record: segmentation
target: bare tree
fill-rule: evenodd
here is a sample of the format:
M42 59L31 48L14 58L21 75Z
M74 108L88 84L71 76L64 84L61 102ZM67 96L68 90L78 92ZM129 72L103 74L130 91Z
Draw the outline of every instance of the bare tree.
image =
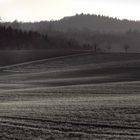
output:
M112 46L109 44L106 46L106 48L108 51L109 54L111 51Z
M96 42L94 45L94 52L97 53L98 49L98 44Z
M128 46L127 44L123 46L125 53L127 53L129 48L129 44Z

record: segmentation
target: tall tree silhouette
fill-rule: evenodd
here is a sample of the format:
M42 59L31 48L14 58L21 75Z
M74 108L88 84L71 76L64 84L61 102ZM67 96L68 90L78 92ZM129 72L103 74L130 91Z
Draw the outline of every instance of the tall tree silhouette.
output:
M127 44L123 46L125 53L128 53L129 45L128 46Z
M108 51L109 54L111 51L112 46L109 44L107 44L106 48Z

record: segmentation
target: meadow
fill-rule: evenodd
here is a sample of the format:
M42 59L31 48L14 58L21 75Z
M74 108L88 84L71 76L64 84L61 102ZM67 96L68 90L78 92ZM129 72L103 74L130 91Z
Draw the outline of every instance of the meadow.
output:
M55 57L24 63L2 67L0 69L0 140L139 140L140 138L140 73L139 75L140 67L140 54L123 54L125 53L103 54L84 53L80 54L77 54Z

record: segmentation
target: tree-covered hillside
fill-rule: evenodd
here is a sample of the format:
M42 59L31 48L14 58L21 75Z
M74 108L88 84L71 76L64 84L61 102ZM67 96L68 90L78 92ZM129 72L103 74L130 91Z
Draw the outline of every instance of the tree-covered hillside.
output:
M10 27L8 27L0 26L0 49L38 49L43 48L41 49L48 47L49 43L48 42L48 37L46 36L44 36L36 32L32 31L23 31L18 29L14 29Z
M119 20L119 19L102 16L83 14L77 15L69 17L64 17L63 19L56 21L43 21L31 23L24 23L16 21L12 22L1 22L2 27L5 32L9 32L8 36L2 33L1 38L2 41L1 48L5 48L30 49L58 49L62 50L67 49L78 49L90 50L94 51L97 46L99 51L106 52L126 52L125 47L125 46L129 46L127 52L140 52L140 26L140 22L125 20ZM9 33L13 31L15 33Z
M44 33L49 30L64 31L66 31L65 32L73 29L74 30L87 30L100 32L105 33L105 32L110 33L110 32L119 33L124 33L128 31L129 30L135 30L140 31L140 23L139 21L121 20L114 18L99 15L81 14L77 14L74 16L65 17L59 20L51 21L43 21L31 23L32 22L24 23L15 21L11 23L8 22L4 23L7 27L9 25L13 27L14 28L19 28L23 30L32 30Z
M0 26L0 49L20 49L55 49L82 49L82 48L78 43L76 40L72 39L68 39L63 36L56 35L54 36L49 36L46 34L41 34L37 32L33 31L24 31L20 29L13 28L10 26L4 27L6 26Z

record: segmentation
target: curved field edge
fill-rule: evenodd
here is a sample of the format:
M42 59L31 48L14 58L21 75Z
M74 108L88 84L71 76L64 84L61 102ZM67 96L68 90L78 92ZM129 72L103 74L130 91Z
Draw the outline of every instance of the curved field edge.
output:
M91 140L89 139L106 140L112 139L121 140L140 140L140 107L139 103L140 99L140 91L139 72L140 56L138 55L132 58L133 54L115 54L84 54L82 55L77 55L44 60L13 66L9 66L5 68L1 69L0 86L0 139L9 140L13 139L22 140L32 140L36 139L39 140L54 139L58 140L60 139Z

